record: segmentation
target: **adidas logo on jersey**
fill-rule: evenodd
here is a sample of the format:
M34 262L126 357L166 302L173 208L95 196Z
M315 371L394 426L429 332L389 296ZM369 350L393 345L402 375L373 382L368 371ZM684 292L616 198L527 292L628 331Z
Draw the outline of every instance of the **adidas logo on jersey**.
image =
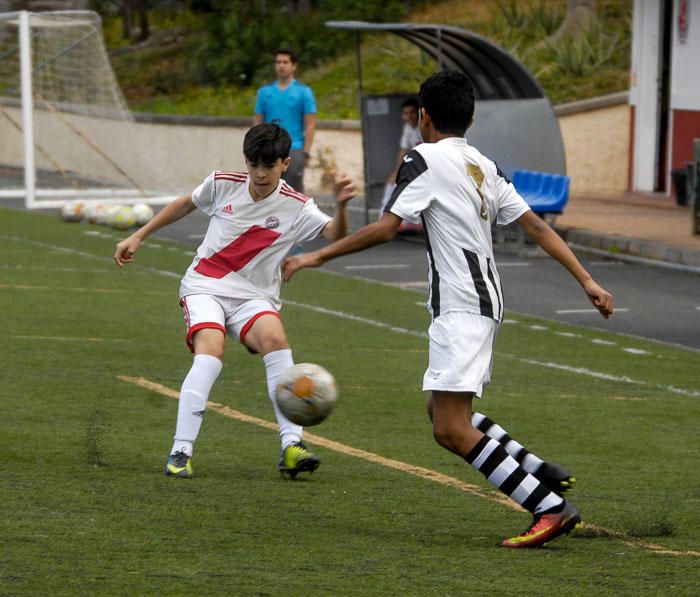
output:
M228 204L223 207L222 212L229 215L233 213L232 205L230 204Z

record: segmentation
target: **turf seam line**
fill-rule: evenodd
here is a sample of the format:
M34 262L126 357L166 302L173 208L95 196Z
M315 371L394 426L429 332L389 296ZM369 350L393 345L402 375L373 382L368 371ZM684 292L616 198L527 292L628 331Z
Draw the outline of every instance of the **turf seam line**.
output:
M386 457L322 437L305 431L304 437L309 443L323 447L342 454L351 456L416 476L420 478L454 488L500 504L515 510L523 511L520 506L502 494L473 485L437 471ZM584 522L581 527L593 530L604 536L613 537L626 545L645 549L663 555L700 557L700 552L675 550L656 544L629 537L622 533L591 523ZM278 425L270 421L246 414L216 402L208 401L206 407L231 419L253 424L272 431L278 431ZM174 399L179 400L179 392L173 389L142 377L119 375L118 379Z

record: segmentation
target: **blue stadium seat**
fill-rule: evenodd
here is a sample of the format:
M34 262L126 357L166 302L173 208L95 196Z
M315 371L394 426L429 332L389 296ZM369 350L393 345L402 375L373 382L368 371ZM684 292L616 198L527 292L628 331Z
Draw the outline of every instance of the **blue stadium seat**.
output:
M513 175L513 183L516 189L536 214L543 216L550 214L562 214L568 200L570 178L567 176L527 170L516 170Z

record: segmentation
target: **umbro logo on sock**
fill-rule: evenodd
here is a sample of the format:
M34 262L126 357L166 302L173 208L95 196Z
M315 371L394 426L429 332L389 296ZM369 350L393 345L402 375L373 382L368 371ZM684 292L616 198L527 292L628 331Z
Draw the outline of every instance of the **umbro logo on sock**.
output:
M230 214L232 214L233 211L232 206L231 204L228 204L222 209L223 213Z

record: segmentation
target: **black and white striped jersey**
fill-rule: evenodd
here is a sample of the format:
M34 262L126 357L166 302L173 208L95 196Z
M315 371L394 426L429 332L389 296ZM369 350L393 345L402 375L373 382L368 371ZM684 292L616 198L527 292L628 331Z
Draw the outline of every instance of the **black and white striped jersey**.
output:
M430 292L428 307L433 317L452 311L467 311L502 321L504 312L502 287L494 259L491 230L493 223L508 225L530 209L512 184L494 163L460 137L450 137L435 143L424 143L416 147L406 155L397 175L397 186L385 209L406 220L421 219L425 230L428 257Z

